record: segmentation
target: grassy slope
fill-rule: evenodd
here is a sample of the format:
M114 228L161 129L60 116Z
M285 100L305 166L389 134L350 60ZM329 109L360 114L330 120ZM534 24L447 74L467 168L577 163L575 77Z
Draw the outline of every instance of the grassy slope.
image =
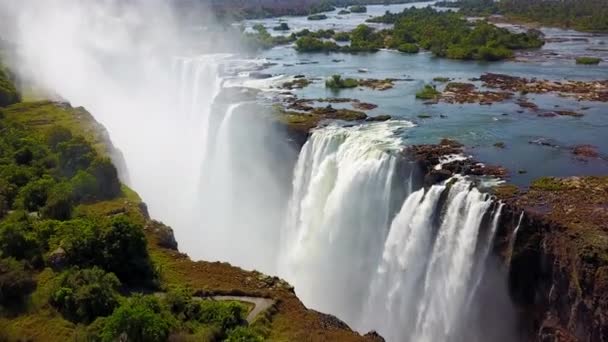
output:
M117 199L78 206L75 211L75 215L92 216L99 215L103 216L125 213L145 225L149 251L152 258L161 275L163 288L174 284L187 285L202 294L229 294L266 297L277 300L276 306L259 317L254 324L273 341L360 341L365 339L335 320L311 310L306 309L293 292L290 286L277 278L266 276L256 272L249 272L225 263L193 262L184 254L159 246L158 242L159 238L154 228L157 223L150 220L141 209L141 200L135 192L123 185L123 196ZM18 316L10 319L0 318L0 330L7 332L11 335L25 337L34 341L57 342L79 339L81 327L63 319L61 315L44 303L44 299L48 298L48 291L53 274L53 270L47 269L37 275L38 287L26 309ZM7 120L21 123L34 134L43 134L50 125L59 124L81 135L94 144L98 151L106 155L109 151L104 142L103 127L94 120L92 116L83 109L45 101L22 103L1 109Z

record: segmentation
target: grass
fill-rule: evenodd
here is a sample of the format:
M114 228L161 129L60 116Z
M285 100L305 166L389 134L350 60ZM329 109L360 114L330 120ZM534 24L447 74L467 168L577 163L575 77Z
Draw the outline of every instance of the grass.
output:
M19 103L3 109L2 111L8 120L22 124L33 130L35 134L43 137L50 128L56 126L62 126L82 136L93 145L97 152L104 156L110 156L109 147L103 133L105 129L102 125L95 121L91 114L82 108L73 108L66 104L60 104L49 101L36 101Z
M425 85L423 89L422 89L416 93L416 98L418 99L429 100L433 100L438 98L441 93L434 87L434 86L426 84L428 85Z
M518 187L514 185L510 184L502 184L497 186L492 189L493 194L499 198L497 199L504 199L511 198L517 195L520 191Z
M552 191L569 190L569 186L561 180L553 177L541 177L541 178L534 180L531 185L531 189L532 188L537 190Z
M599 64L602 60L601 58L585 56L581 56L583 57L577 57L576 60L576 64L587 65L595 65Z

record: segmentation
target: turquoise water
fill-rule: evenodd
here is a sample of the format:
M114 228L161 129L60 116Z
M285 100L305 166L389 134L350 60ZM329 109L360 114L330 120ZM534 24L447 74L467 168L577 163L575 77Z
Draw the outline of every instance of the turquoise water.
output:
M371 54L310 54L298 53L290 46L277 47L253 57L275 64L262 71L274 75L303 75L315 81L309 87L293 92L300 98L348 97L376 104L379 108L369 111L368 115L388 114L395 118L413 121L418 126L407 133L408 143L435 143L445 136L465 143L469 153L485 163L502 165L509 168L512 182L523 186L534 178L547 175L558 176L608 174L608 161L600 159L577 160L570 151L573 145L589 144L595 146L605 158L608 154L608 103L579 101L573 98L563 98L553 94L529 94L525 97L539 106L539 112L528 111L514 103L520 96L516 95L513 100L491 105L438 103L430 106L415 98L415 94L425 83L431 83L434 77L448 77L456 81L467 82L487 72L500 73L531 78L555 80L587 80L608 78L608 61L596 66L575 65L575 57L582 55L603 55L604 44L608 42L608 36L587 34L573 31L551 28L542 30L552 41L539 50L522 52L520 60L497 62L456 61L436 58L427 52L409 55L393 51L382 51ZM327 21L309 21L302 17L290 17L246 22L249 26L261 22L270 28L280 21L286 21L293 30L331 28L338 31L351 29L371 15L383 14L385 10L398 11L409 5L368 6L368 13L337 16L336 11L330 13ZM394 88L386 91L377 91L357 88L333 92L324 87L324 80L333 74L340 74L346 77L367 78L398 78ZM538 113L554 110L571 110L583 113L584 117L538 117ZM555 146L547 146L529 143L540 139ZM506 148L500 149L493 146L496 142L505 142ZM420 114L432 115L430 119L419 119ZM367 73L361 73L359 69L366 69ZM523 175L517 172L525 169Z

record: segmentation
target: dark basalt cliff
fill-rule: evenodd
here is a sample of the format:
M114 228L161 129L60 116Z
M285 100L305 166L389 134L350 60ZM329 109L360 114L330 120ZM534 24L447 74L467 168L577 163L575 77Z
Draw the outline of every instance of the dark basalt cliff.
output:
M506 205L501 223L502 244L496 249L504 258L509 271L509 285L512 296L521 313L522 331L534 341L608 341L608 177L575 177L563 179L546 178L534 182L528 191L505 199ZM513 234L519 222L519 229Z
M504 270L507 274L510 295L518 311L521 340L542 342L573 341L608 341L608 177L575 177L559 179L546 177L534 181L526 191L520 191L516 186L502 185L491 190L493 195L504 204L493 251L503 260ZM472 159L444 164L440 169L434 168L444 156L463 152L463 147L455 141L444 140L440 144L410 146L405 154L416 161L424 177L425 187L457 174L503 176L505 170L499 167L483 167Z

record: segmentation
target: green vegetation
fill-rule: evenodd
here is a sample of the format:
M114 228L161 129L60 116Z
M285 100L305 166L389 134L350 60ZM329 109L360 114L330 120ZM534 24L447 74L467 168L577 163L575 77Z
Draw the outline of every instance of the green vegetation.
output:
M428 7L420 9L407 9L398 14L387 13L383 16L370 19L371 22L386 23L394 24L394 29L385 33L384 46L391 48L398 48L403 44L415 44L432 52L435 56L456 59L472 59L493 61L511 58L514 50L542 47L543 42L538 33L534 31L516 34L483 21L470 24L461 14L449 11L441 12Z
M354 88L358 86L359 85L359 81L355 79L351 78L347 78L343 79L341 76L336 74L327 80L325 84L327 88L333 89L338 90L336 89Z
M338 42L345 42L350 41L350 34L347 32L338 32L334 34L333 39Z
M395 49L404 53L416 53L423 49L430 50L435 56L453 59L495 61L512 58L515 50L521 49L538 48L544 44L539 31L531 30L526 33L513 33L506 29L499 28L486 22L469 23L461 14L452 12L439 12L429 7L421 9L407 9L398 14L387 13L383 16L370 19L371 22L394 24L394 29L376 30L364 24L358 26L350 32L336 32L332 30L321 30L314 32L303 30L289 36L271 37L263 27L254 27L258 34L249 36L250 40L256 40L259 47L270 47L295 41L297 52L343 52L348 53L375 52L383 48ZM340 46L335 42L346 42L350 40L350 45Z
M408 43L402 43L404 44L400 44L397 48L398 51L405 53L417 53L419 52L419 48L416 44Z
M595 65L599 64L602 60L601 58L591 57L583 57L585 56L576 58L576 64L589 65Z
M443 83L449 82L450 80L450 78L446 77L437 77L433 78L433 81Z
M531 188L538 190L551 191L557 191L570 189L569 188L568 184L557 178L551 177L541 177L541 178L534 180L531 185Z
M604 32L608 31L608 8L603 0L568 0L556 1L534 0L504 0L500 1L486 0L461 0L453 3L442 2L441 6L458 7L461 13L470 16L486 16L496 14L500 14L515 20L540 23L546 25L571 28L583 31L600 32Z
M315 14L307 17L308 20L313 21L326 20L328 18L327 15L323 14Z
M372 28L366 25L358 25L350 34L351 39L350 52L373 52L377 51L384 46L384 32L377 32Z
M349 8L350 12L355 13L366 13L367 11L367 7L363 5L354 5L356 6L352 6Z
M500 184L492 189L492 193L497 196L499 200L503 200L514 197L514 196L518 195L520 191L518 187L516 185L510 184Z
M281 23L277 26L273 27L273 30L278 31L289 31L290 29L289 25L287 23L283 22L284 23Z
M0 259L0 313L3 305L9 307L15 304L20 304L28 294L34 290L35 286L35 282L28 270L24 262L17 261L13 258Z
M3 66L0 61L0 107L7 106L18 102L21 100L21 96L18 92L14 84L14 81L12 76L7 68Z
M55 288L49 301L63 316L72 321L77 322L90 323L98 317L110 315L118 305L119 296L117 291L121 283L113 273L107 273L99 268L95 267L90 269L73 269L65 272L60 275Z
M340 10L338 13L338 15L346 15L351 14L351 12L347 10Z
M266 49L271 48L275 46L289 44L295 41L297 38L295 34L292 34L288 36L281 35L279 36L272 36L263 25L257 24L253 26L254 33L244 33L241 38L243 46L253 50L260 49Z
M159 271L150 258L138 197L119 182L116 170L98 142L98 132L88 131L80 109L48 102L14 104L0 110L0 328L0 339L17 340L30 340L29 336L37 336L36 340L65 340L114 341L124 336L130 341L166 341L173 334L188 340L242 340L261 341L265 336L247 325L245 318L250 307L236 302L207 300L193 297L191 291L171 290L164 294L160 285ZM145 296L132 293L139 291L160 293Z
M438 98L441 93L434 87L434 86L426 84L428 85L425 85L423 89L422 89L416 93L416 98L426 100L433 100Z

